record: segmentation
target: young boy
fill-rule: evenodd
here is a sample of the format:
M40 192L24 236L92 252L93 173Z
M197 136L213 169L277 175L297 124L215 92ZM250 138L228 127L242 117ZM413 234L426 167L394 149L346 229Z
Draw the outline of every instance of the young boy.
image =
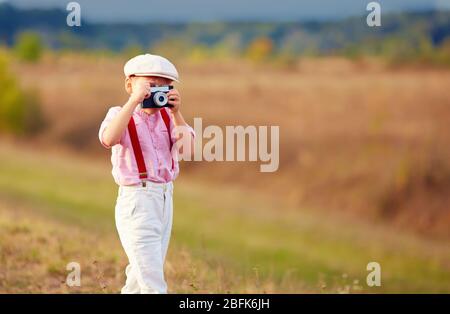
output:
M183 137L187 134L192 149L195 132L186 123L180 111L181 99L179 92L174 88L167 93L169 107L157 108L140 108L144 99L150 97L150 87L170 85L174 81L178 81L178 72L171 62L160 56L145 54L130 59L125 65L125 88L130 97L124 105L110 108L99 130L99 139L103 146L112 149L112 174L119 188L115 212L116 225L122 245L129 260L126 270L126 283L120 292L125 293L167 293L167 287L164 277L163 267L171 234L173 206L172 200L173 188L172 182L177 176L179 172L178 162L171 152L172 145L176 145L178 139L175 135L175 128L183 127L189 131L183 133Z

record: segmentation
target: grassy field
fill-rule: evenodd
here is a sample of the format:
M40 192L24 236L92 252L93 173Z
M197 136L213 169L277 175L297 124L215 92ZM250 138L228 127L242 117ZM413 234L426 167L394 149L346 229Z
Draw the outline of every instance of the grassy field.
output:
M176 64L181 74L182 83L177 85L183 97L183 114L190 124L195 116L202 118L204 127L208 125L280 125L280 167L276 173L260 174L257 163L189 163L184 166L184 175L205 182L232 185L263 194L279 194L295 208L311 208L331 213L349 213L360 219L376 220L420 233L445 239L450 239L450 128L450 71L433 68L389 68L378 60L363 59L357 62L340 58L303 58L288 68L249 64L240 60L229 62L202 62L194 64L177 60ZM36 91L48 120L48 128L38 138L42 147L65 146L106 160L109 153L98 144L97 134L99 126L109 107L125 103L127 96L124 90L122 68L126 58L116 57L87 56L64 54L48 54L37 64L13 62L11 67L21 84Z
M204 293L229 292L289 292L344 293L361 292L368 293L391 292L450 292L450 250L446 242L426 239L378 224L354 220L346 214L317 212L312 208L289 208L291 203L234 187L206 184L182 177L175 184L175 221L166 269L170 292ZM90 159L62 151L41 152L35 147L22 148L5 140L0 147L0 292L118 292L124 281L125 257L114 229L113 210L116 194L107 160ZM65 285L66 264L73 261L79 262L82 268L82 287L70 288ZM366 285L366 264L372 261L380 263L382 271L382 287L372 288Z

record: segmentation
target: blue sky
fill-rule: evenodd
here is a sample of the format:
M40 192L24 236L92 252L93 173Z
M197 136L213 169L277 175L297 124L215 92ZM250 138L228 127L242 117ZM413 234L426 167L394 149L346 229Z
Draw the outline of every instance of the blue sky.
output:
M366 4L373 0L238 0L77 0L82 10L82 18L92 21L101 22L157 22L164 21L169 22L192 21L228 21L233 20L248 21L255 21L327 20L366 14ZM438 9L450 9L450 0L378 0L382 7L382 12L395 12L409 10ZM19 7L34 8L43 8L56 7L65 9L70 0L0 0L0 2L9 2Z

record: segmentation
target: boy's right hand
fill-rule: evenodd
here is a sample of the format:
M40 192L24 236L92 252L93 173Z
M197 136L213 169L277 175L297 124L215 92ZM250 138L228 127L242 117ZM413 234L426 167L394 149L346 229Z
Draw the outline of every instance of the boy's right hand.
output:
M146 97L147 99L150 95L150 83L145 81L138 81L134 84L133 88L132 93L130 97L130 100L137 105L143 102Z

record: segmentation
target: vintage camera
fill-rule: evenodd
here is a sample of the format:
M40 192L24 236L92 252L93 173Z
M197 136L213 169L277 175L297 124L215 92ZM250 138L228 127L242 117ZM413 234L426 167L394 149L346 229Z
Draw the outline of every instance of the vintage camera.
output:
M168 102L168 98L167 93L174 88L170 84L169 86L151 87L150 91L151 93L150 97L149 97L145 99L144 100L142 104L142 108L153 108L172 107Z

